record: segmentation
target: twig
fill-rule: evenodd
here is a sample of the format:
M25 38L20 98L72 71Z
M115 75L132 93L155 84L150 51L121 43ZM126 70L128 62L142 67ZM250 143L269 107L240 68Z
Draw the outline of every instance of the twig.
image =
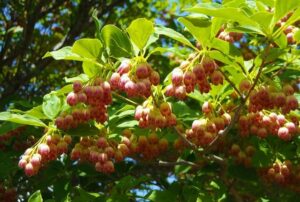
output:
M225 166L226 164L226 162L223 158L213 154L212 155L206 156L204 157L208 160L211 160L215 162L221 164L219 165Z
M199 152L198 149L198 147L186 138L184 134L175 127L174 128L179 135L185 143L191 147L194 151Z
M232 81L228 78L226 74L220 69L217 70L220 71L223 75L225 79L234 89L243 100L243 96Z
M234 114L233 118L230 123L226 128L221 135L219 135L209 144L208 148L212 146L219 138L221 136L226 136L234 125L236 123L237 123L240 112L246 103L246 102L250 96L251 93L254 89L257 84L263 69L266 63L266 58L268 54L270 49L270 45L268 45L264 52L263 57L262 63L256 76L254 82L245 98L243 98L239 106L236 110Z
M138 106L139 104L121 95L115 92L112 92L113 95L124 100L129 103L133 105Z
M194 167L200 167L200 165L194 163L189 161L184 160L180 160L176 162L169 162L163 161L159 161L159 165L162 166L167 166L165 167L171 166L182 165L186 165Z

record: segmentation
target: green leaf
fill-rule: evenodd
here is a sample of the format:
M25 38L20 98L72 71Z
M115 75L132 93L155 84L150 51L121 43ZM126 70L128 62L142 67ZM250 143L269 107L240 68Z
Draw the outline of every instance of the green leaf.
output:
M90 136L97 135L99 133L99 129L94 126L92 126L88 124L80 124L77 128L73 128L66 131L66 133L67 133L72 136Z
M285 23L278 29L277 29L275 33L273 33L273 38L276 38L280 35L278 34L282 34L285 29L290 25L294 23L300 19L300 8L297 8ZM272 26L273 29L277 21L276 21L274 22L269 26ZM274 21L274 18L273 19Z
M121 193L115 193L111 195L110 196L110 197L103 201L108 202L130 202L129 197L128 195Z
M160 191L155 191L157 190L153 191L152 192L148 198L149 199L152 201L157 202L172 202L176 201L176 195L177 197L176 193L174 193L168 190Z
M69 78L66 77L64 78L67 83L73 83L73 82L78 80L83 82L87 82L89 79L89 77L85 74L81 74L75 77Z
M155 33L153 33L150 37L145 47L144 46L144 50L148 48L151 44L155 43L159 38L159 35Z
M239 23L241 25L248 25L256 27L258 27L257 23L250 18L243 10L239 8L229 7L224 8L220 7L220 4L214 3L202 3L190 8L186 9L187 11L192 12L199 13L207 15L234 21Z
M208 51L208 56L211 58L226 64L230 65L236 69L237 69L241 68L236 64L234 60L228 57L228 55L221 52L217 50L211 50L213 51ZM242 64L241 66L243 66Z
M286 52L282 49L278 48L271 48L269 51L265 62L268 63L277 59L283 54Z
M189 202L195 202L197 199L198 195L200 191L198 187L189 185L185 185L183 188L182 194L183 192L184 201Z
M274 2L275 4L274 0L257 0L259 1L266 5L270 7L274 7Z
M53 93L49 93L51 94L46 94L43 99L43 101L42 108L45 115L50 119L54 119L60 111L62 103L61 102L60 98L56 95Z
M178 21L182 23L187 29L202 46L204 47L208 46L211 35L211 22L207 19L203 19L195 18L191 16L189 17L182 17L178 18Z
M157 54L161 54L169 52L175 53L180 56L184 57L184 55L180 53L179 52L178 48L172 47L157 47L153 49L153 51L152 49L148 55Z
M77 201L80 202L84 201L88 202L92 202L96 200L96 199L100 197L100 194L96 193L94 193L88 192L79 187L75 187L77 194L74 198L74 201L77 202Z
M272 23L273 14L269 12L263 11L265 12L258 12L251 16L251 19L256 22L260 25L261 29L265 34L266 35L270 35L272 31L270 27L271 21Z
M255 169L251 168L245 168L244 166L231 164L228 168L228 174L232 177L237 178L242 180L251 181L256 181L257 179L257 175Z
M239 63L243 65L244 62L240 50L230 43L226 41L216 38L214 38L212 42L212 47L216 49L221 51L221 52L227 56L232 58L239 62Z
M275 40L274 38L274 42L281 48L285 48L287 45L287 39L286 35L282 32Z
M14 152L8 151L2 152L4 151L0 152L0 178L2 182L4 178L5 179L9 179L8 178L11 174L15 172L19 169L15 160L16 157Z
M138 178L136 178L130 175L128 175L124 177L119 180L114 188L115 189L121 190L125 192L126 192L133 188L138 186L141 183L147 181L145 180L149 180L149 178L145 176L142 176Z
M41 105L34 107L31 109L25 112L27 114L35 117L39 119L47 119L48 117L44 114L43 110L42 105Z
M83 61L83 58L81 57L77 54L72 52L72 47L68 46L67 46L55 51L47 52L43 57L43 58L52 57L56 60L68 60Z
M161 26L159 27L155 27L155 33L159 34L160 35L164 35L177 41L194 49L195 49L195 48L191 42L186 38L185 37L185 36L178 32L172 29Z
M227 28L226 31L231 32L245 33L249 33L256 34L265 35L264 32L261 31L260 28L255 27L246 25L241 25L243 26L238 26Z
M96 68L98 67L93 63L87 61L83 61L82 65L83 69L83 71L86 75L90 77L90 78L95 76L99 72L100 68Z
M9 112L1 112L0 115L0 120L3 121L8 121L22 124L29 125L37 126L42 127L46 127L46 125L39 119L33 116L26 114L22 115L18 114L13 114Z
M109 120L112 121L115 119L118 120L128 116L132 116L133 118L135 111L135 109L131 110L127 110L122 112L118 114L115 114L109 117Z
M28 202L43 202L43 200L40 190L38 190L35 192L29 197Z
M236 67L231 65L226 65L228 66L223 66L222 68L224 72L228 72L229 74L229 78L235 85L237 87L241 81L242 80L246 78L242 72L241 72L239 68Z
M273 24L274 24L279 20L284 17L287 13L300 6L300 1L296 0L287 0L289 1L276 0L275 3L275 11L274 15Z
M259 0L257 1L256 2L256 6L259 11L261 11L265 12L268 8L268 6L264 3Z
M19 127L21 126L18 124L13 123L9 122L5 122L1 124L0 127L0 135L2 135Z
M174 112L174 114L175 114L179 117L186 117L193 118L197 116L198 112L190 108L190 106L186 105L188 104L182 101L177 101L179 102L176 102L172 104L172 108ZM199 95L198 99L204 98L204 97L201 93L200 96Z
M107 25L102 28L101 33L101 37L103 41L109 55L113 57L119 58L120 57L131 57L132 55L132 46L130 40L126 34L121 30L117 27L113 25Z
M294 40L298 43L300 43L300 29L298 30L294 33Z
M56 201L68 201L68 196L71 188L70 181L71 180L70 178L65 176L61 176L60 179L60 180L55 181L53 184L53 194Z
M96 9L95 9L92 14L92 17L96 27L95 37L96 36L100 41L101 37L101 27L103 23L101 23L103 22L99 20L97 16L98 13Z
M129 35L132 42L141 50L144 48L148 41L150 37L154 32L154 27L152 22L144 18L139 18L131 22L130 26L126 29Z
M212 22L211 27L211 37L214 37L219 33L220 29L222 26L224 22L223 21L225 20L218 18L214 18L210 21Z
M97 39L87 38L76 40L72 47L72 52L84 58L97 59L101 53L103 47L101 41Z
M177 175L186 173L191 170L192 167L187 165L176 165L174 168L174 173Z
M63 95L72 91L73 91L73 85L71 84L69 84L67 85L56 91L55 90L55 94L59 96L59 95Z
M138 121L134 120L130 120L130 121L123 122L116 127L121 128L128 128L133 127L138 125Z

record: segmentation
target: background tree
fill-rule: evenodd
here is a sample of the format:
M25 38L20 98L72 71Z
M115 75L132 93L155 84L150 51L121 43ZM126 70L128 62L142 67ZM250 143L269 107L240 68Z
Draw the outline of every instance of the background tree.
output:
M0 200L9 201L171 201L296 201L300 192L299 139L299 50L300 32L298 28L300 16L300 3L296 1L262 0L254 2L240 0L197 3L190 1L158 2L146 1L118 1L100 2L96 1L46 2L5 2L2 11L4 39L2 45L3 61L3 87L2 91L4 112L0 113L0 160Z
M42 59L42 57L48 50L56 50L67 45L72 45L75 40L82 37L93 37L95 28L92 18L93 11L95 11L102 26L108 23L123 25L127 24L137 17L145 17L151 19L159 19L162 23L174 26L174 20L171 16L175 14L175 3L169 4L165 2L139 1L138 3L131 1L95 1L91 0L85 1L1 1L0 7L1 11L0 19L1 29L0 36L1 46L0 61L1 74L0 81L0 102L3 109L8 104L12 102L30 106L30 102L37 99L37 104L40 100L40 95L47 92L55 86L62 86L61 78L78 72L78 64L70 63L58 63L50 59ZM26 99L21 101L20 98Z

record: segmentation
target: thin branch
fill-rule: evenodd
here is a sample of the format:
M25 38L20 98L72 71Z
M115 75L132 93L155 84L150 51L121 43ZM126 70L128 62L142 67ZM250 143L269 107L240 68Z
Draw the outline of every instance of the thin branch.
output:
M226 136L238 120L238 118L243 107L245 106L246 102L250 96L250 95L256 86L258 82L261 75L263 69L267 63L266 62L266 58L268 54L270 49L270 45L268 45L263 55L262 63L256 76L254 82L245 98L241 100L241 102L239 106L236 110L234 114L233 118L230 123L223 132L219 135L209 144L208 148L212 146L220 137L221 136Z
M221 165L225 166L226 162L223 158L213 154L211 155L209 155L205 157L207 160L210 160L215 162Z
M199 148L185 137L185 134L181 133L181 131L179 131L175 126L174 128L183 141L190 147L194 150L194 151L199 152L198 149Z
M237 62L238 65L241 69L245 75L247 74L245 70L241 64Z
M241 98L243 99L243 96L240 92L235 85L228 77L221 69L218 69L218 71L220 71L224 77L227 82L231 85Z
M171 166L182 165L186 165L194 167L200 167L200 165L194 163L189 161L184 160L180 160L175 162L171 162L161 161L160 159L159 164L160 166L164 166L169 167L169 166L173 167Z
M139 104L121 95L113 91L112 93L114 97L115 96L122 99L130 104L137 106L139 105Z

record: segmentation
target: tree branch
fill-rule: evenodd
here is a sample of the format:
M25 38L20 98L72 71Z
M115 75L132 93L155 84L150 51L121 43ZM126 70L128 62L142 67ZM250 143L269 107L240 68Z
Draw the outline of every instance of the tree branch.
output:
M182 131L179 131L175 126L174 128L183 141L196 152L200 152L198 150L198 148L195 144L188 140L185 136L186 135L180 132Z
M261 75L262 71L266 64L266 58L269 52L270 48L270 44L269 43L263 54L262 64L261 64L258 72L254 80L253 84L244 99L242 99L240 104L238 108L236 110L234 114L233 118L230 123L223 132L219 135L209 144L208 148L210 148L220 137L221 136L226 136L234 125L237 123L240 113L242 109L245 105L252 92L256 86L258 82Z
M243 96L232 81L228 78L226 74L220 69L217 70L220 71L224 77L227 82L231 85L241 98L243 98Z
M170 166L173 167L171 166L182 165L186 165L194 167L200 167L200 165L194 163L189 161L184 160L180 160L176 162L171 162L161 161L160 159L159 164L161 166L166 166L166 167Z

